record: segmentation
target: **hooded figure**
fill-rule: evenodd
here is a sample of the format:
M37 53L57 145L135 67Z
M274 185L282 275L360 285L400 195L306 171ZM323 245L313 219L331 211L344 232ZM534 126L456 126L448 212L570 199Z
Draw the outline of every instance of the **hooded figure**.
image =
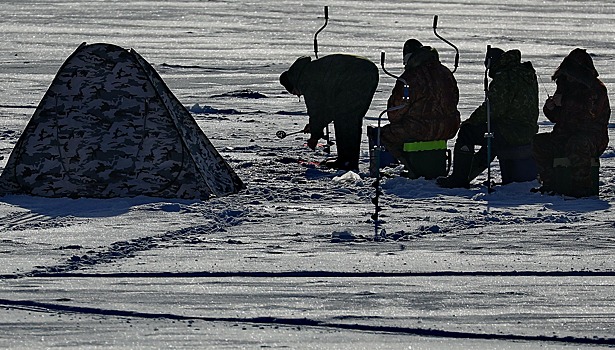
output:
M315 149L318 140L324 137L324 129L330 122L334 123L338 156L336 161L325 164L329 167L346 170L353 170L358 169L362 131L362 121L369 108L378 84L379 76L378 69L374 63L362 57L342 54L333 54L313 61L308 57L302 57L296 60L287 71L281 74L280 81L287 91L295 95L304 97L309 117L309 123L304 130L312 135L307 143L310 148Z
M553 75L552 80L556 82L557 88L553 96L547 99L543 108L544 115L554 124L553 131L549 133L542 133L535 136L533 147L534 155L537 164L541 186L538 190L543 193L553 191L554 178L553 159L559 157L566 157L575 165L571 173L571 177L573 196L580 197L589 196L591 192L590 183L591 159L599 157L605 150L608 145L608 124L610 117L610 106L606 87L599 79L591 57L584 49L576 48L569 53L564 59Z
M488 76L492 79L488 87L489 109L491 124L491 132L493 133L491 159L487 159L487 141L485 137L487 130L487 106L486 101L477 108L461 125L454 148L453 163L453 172L447 177L437 179L437 183L442 187L450 188L461 187L469 187L471 181L485 170L489 164L498 154L498 150L525 145L530 145L538 129L537 121L539 113L538 100L538 84L535 70L530 62L521 62L521 51L514 49L506 52L498 48L491 48L486 55L485 65L488 70ZM481 146L480 150L474 154L474 145Z
M416 141L423 141L444 140L453 138L459 129L460 121L460 114L457 108L459 100L459 92L456 80L451 71L440 63L437 51L429 46L423 46L417 39L410 39L404 44L403 53L403 58L405 70L398 80L388 100L388 116L389 124L382 127L381 132L381 141L390 154L404 163L403 146L405 142Z

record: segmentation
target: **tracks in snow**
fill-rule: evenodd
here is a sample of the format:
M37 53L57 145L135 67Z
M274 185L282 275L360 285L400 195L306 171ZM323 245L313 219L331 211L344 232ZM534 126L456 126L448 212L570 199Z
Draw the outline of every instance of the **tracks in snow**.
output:
M419 336L449 338L457 338L510 341L528 341L594 345L615 345L615 338L588 337L532 335L504 334L450 331L428 328L421 328L390 326L381 326L372 324L342 323L323 321L307 318L250 317L209 317L187 316L170 313L151 313L135 311L64 305L57 303L48 303L26 300L18 300L0 299L0 305L9 308L35 310L41 312L55 312L88 315L153 319L160 319L192 321L219 322L244 323L289 326L314 327L332 329L384 333L413 336Z

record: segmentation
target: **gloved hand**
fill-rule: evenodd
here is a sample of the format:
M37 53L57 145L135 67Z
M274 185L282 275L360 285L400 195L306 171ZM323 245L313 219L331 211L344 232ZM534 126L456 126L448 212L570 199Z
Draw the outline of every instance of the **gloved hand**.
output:
M318 139L311 138L307 140L307 144L310 149L315 150L316 147L318 143Z
M560 94L555 94L547 99L545 103L545 107L550 110L553 110L555 107L563 105L562 104L562 95Z

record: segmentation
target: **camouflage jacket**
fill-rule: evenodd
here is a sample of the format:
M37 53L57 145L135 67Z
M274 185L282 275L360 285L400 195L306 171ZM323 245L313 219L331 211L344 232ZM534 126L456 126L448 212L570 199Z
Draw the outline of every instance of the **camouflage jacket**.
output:
M309 121L312 138L322 138L324 128L334 120L341 121L350 118L363 118L365 113L369 108L374 93L378 85L379 75L378 69L375 64L367 59L357 56L341 54L332 54L313 61L308 57L304 57L297 60L288 70L288 77L294 86L298 88L304 97L309 117Z
M429 47L424 47L412 56L406 67L405 71L397 81L391 95L388 100L388 108L405 105L401 109L389 111L388 118L392 127L403 128L417 140L426 140L449 139L454 137L460 127L460 114L457 108L459 100L459 92L456 80L450 70L440 63L437 52ZM409 85L405 90L403 80Z
M507 143L511 145L522 145L531 143L538 129L537 121L539 113L538 100L538 85L535 71L530 62L521 63L521 54L519 50L511 50L504 53L489 70L489 75L492 79L488 87L488 92L491 120ZM487 122L487 110L485 101L470 116L464 123L479 124Z
M546 103L543 111L546 117L554 123L553 133L563 135L570 135L582 133L590 135L600 150L604 151L608 145L608 124L611 112L606 86L597 78L587 76L583 78L568 69L560 69L560 74L556 81L557 87L555 95L561 95L561 106L556 106L552 109L547 108ZM571 76L576 75L576 79Z

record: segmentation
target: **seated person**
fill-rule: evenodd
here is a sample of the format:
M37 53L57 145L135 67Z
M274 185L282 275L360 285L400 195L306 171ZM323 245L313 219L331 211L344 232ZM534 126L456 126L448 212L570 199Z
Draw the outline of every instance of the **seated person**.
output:
M381 143L392 156L404 163L403 150L404 143L414 141L423 141L444 140L453 138L459 129L460 121L460 114L457 108L459 93L456 80L450 70L440 63L437 51L429 46L423 46L417 39L410 39L404 44L403 55L405 70L398 80L388 100L388 116L389 124L382 127L381 132ZM407 163L405 167L412 168Z
M447 177L437 178L438 185L445 188L469 187L472 180L483 172L489 164L497 155L498 149L531 144L532 140L538 129L537 121L539 112L538 107L538 86L536 73L530 62L521 63L521 54L519 50L512 50L505 52L498 48L489 48L484 65L488 68L488 74L492 79L488 87L488 99L471 114L469 118L462 123L455 144L453 154L453 172ZM487 110L488 106L491 120L492 144L491 159L487 160ZM475 155L474 150L475 145L482 146Z
M599 79L591 57L585 50L577 48L572 51L562 62L551 78L556 82L557 88L554 95L548 98L543 108L544 115L555 124L551 133L535 134L533 149L534 155L537 165L541 187L536 191L545 192L552 192L554 179L553 159L557 157L567 157L573 165L571 175L572 195L576 197L584 197L591 194L591 159L599 157L605 150L609 143L608 130L608 124L610 116L610 107L606 87Z

